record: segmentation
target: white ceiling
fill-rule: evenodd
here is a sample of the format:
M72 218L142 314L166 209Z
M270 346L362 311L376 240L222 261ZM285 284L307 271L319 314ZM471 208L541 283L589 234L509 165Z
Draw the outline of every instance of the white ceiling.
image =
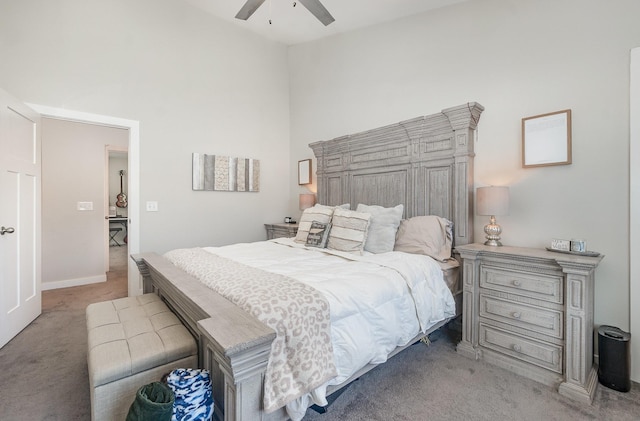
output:
M293 7L294 0L266 0L250 18L246 21L235 19L236 14L244 4L246 0L183 0L206 12L272 40L289 45L305 42L356 29L424 12L468 0L321 0L323 4L336 20L326 27L315 18L301 3Z

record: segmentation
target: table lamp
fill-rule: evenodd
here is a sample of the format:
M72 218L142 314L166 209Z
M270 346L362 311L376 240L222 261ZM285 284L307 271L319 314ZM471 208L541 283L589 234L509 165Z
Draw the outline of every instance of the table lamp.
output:
M315 205L315 194L311 193L307 193L309 194L300 194L299 197L299 209L303 211L306 209L311 207Z
M490 246L502 246L500 240L500 236L502 229L496 222L495 216L506 215L509 213L509 188L505 186L489 186L487 187L479 187L476 191L476 195L477 215L483 215L490 216L490 223L485 226L484 229L487 241L483 244Z

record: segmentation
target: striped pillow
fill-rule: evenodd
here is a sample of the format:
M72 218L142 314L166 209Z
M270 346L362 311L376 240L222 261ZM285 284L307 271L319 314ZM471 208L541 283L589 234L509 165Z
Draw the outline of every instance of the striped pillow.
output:
M294 242L306 243L310 228L313 221L326 224L330 223L335 207L316 204L315 206L304 210L298 225L298 229Z
M329 236L328 244L327 248L347 252L358 254L362 254L371 217L372 214L336 208L333 214L332 223L332 227Z

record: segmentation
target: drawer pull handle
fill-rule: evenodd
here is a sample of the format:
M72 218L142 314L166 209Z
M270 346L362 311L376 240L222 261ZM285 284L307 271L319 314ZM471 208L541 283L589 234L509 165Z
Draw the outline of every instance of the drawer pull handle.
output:
M521 286L521 282L518 280L514 280L513 283L514 286L519 287Z
M521 346L516 344L514 344L512 348L513 348L513 350L517 352L521 352Z
M517 312L515 312L512 314L513 318L518 319L520 319L521 315L521 313Z

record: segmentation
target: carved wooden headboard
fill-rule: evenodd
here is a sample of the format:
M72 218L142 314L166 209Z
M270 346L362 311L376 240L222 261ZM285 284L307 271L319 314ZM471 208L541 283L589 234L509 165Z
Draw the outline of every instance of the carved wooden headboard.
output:
M310 144L317 160L318 203L330 205L349 203L354 210L358 203L388 207L403 204L405 209L405 218L422 215L436 215L444 217L454 222L454 245L473 243L473 187L474 132L484 107L477 103L473 102L442 110L441 112L354 134Z

